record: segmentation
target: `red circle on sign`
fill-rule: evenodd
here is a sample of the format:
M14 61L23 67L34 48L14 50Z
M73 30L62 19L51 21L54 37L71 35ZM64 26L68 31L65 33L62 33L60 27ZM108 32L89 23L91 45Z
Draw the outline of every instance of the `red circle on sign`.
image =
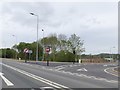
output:
M50 48L46 48L46 52L50 52Z

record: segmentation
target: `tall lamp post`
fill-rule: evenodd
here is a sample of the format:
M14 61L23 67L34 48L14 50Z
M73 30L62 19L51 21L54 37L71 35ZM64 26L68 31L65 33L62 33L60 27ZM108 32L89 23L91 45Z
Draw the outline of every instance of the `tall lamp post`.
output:
M11 36L15 37L16 40L15 41L16 44L14 45L17 45L17 37L14 35ZM16 49L16 53L15 57L17 60L17 51ZM15 46L15 47L17 50L17 46Z
M112 54L112 49L116 47L111 47L110 50L110 55L111 53L110 58L113 59L113 54L112 56L113 52Z
M29 13L32 15L36 16L37 18L37 40L36 53L36 63L38 60L38 30L39 26L38 28L39 20L39 16L33 13Z
M43 36L43 56L42 60L44 61L44 50L45 52L44 48L45 50L44 45L44 30L42 28Z
M5 47L4 52L4 58L6 58L6 43L4 41L4 49Z

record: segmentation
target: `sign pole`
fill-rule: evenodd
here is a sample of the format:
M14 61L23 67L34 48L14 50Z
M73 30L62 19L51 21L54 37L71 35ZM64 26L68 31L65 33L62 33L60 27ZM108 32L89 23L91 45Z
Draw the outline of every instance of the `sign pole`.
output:
M49 59L47 59L47 66L49 66ZM49 57L49 53L47 53L48 58Z
M49 66L49 56L50 48L49 45L46 49L46 53L48 58L47 59L47 66Z

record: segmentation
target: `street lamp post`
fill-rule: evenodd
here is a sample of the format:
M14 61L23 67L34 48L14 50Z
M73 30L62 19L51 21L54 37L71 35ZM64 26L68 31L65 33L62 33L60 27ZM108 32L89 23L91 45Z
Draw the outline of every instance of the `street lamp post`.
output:
M116 47L111 47L110 50L110 55L111 53L110 58L113 59L113 54L112 56L113 52L112 54L112 49Z
M39 22L39 16L33 13L29 13L32 15L36 16L37 18L37 40L36 53L36 63L38 60L38 30L39 26L38 28Z
M6 58L6 43L4 41L4 49L5 47L4 52L4 58Z
M15 45L16 50L17 48L17 37L14 35L11 36L15 37L16 40L15 41L16 44ZM15 58L17 59L17 49L16 52Z
M44 30L42 28L43 34L43 56L42 60L44 61L44 50L45 52L44 48L45 50L44 45Z

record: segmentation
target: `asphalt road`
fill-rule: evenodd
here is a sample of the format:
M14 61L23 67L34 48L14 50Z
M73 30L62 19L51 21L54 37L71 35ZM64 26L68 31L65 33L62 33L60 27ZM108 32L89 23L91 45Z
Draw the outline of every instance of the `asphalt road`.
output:
M113 76L111 71L111 74L106 73L106 69L109 68L107 69L116 67L115 64L79 64L77 65L71 65L64 67L59 70L63 71L61 70L68 71L74 73L84 74L88 76L95 76L97 78L104 78L110 80L116 80L117 81L118 80L117 73L114 75ZM114 71L113 72L114 74Z
M104 69L110 65L105 66L101 64L100 65L98 64L92 65L94 64L89 64L83 65L85 64L79 64L65 63L66 64L60 63L55 63L49 67L47 66L37 64L33 64L20 62L14 61L15 60L0 59L2 61L0 64L0 68L2 65L2 71L0 75L2 79L2 88L48 88L46 87L60 88L60 90L62 90L62 88L66 90L70 90L72 88L73 90L78 88L118 88L118 84L117 77L104 72L103 69ZM109 90L111 89L107 89Z
M90 64L81 64L75 63L74 65L71 61L71 63L65 62L50 62L49 66L50 69L52 66L52 69L62 71L73 73L83 74L89 76L93 76L97 78L101 78L110 80L114 80L118 81L118 73L114 71L113 70L116 66L117 68L118 63L106 63L94 64L96 63L92 64L88 63ZM30 64L35 64L43 66L47 66L47 65L46 62L36 62L38 63L34 62L27 62ZM111 73L106 73L109 72ZM47 67L45 67L47 68L49 67ZM112 72L111 70L112 69Z

